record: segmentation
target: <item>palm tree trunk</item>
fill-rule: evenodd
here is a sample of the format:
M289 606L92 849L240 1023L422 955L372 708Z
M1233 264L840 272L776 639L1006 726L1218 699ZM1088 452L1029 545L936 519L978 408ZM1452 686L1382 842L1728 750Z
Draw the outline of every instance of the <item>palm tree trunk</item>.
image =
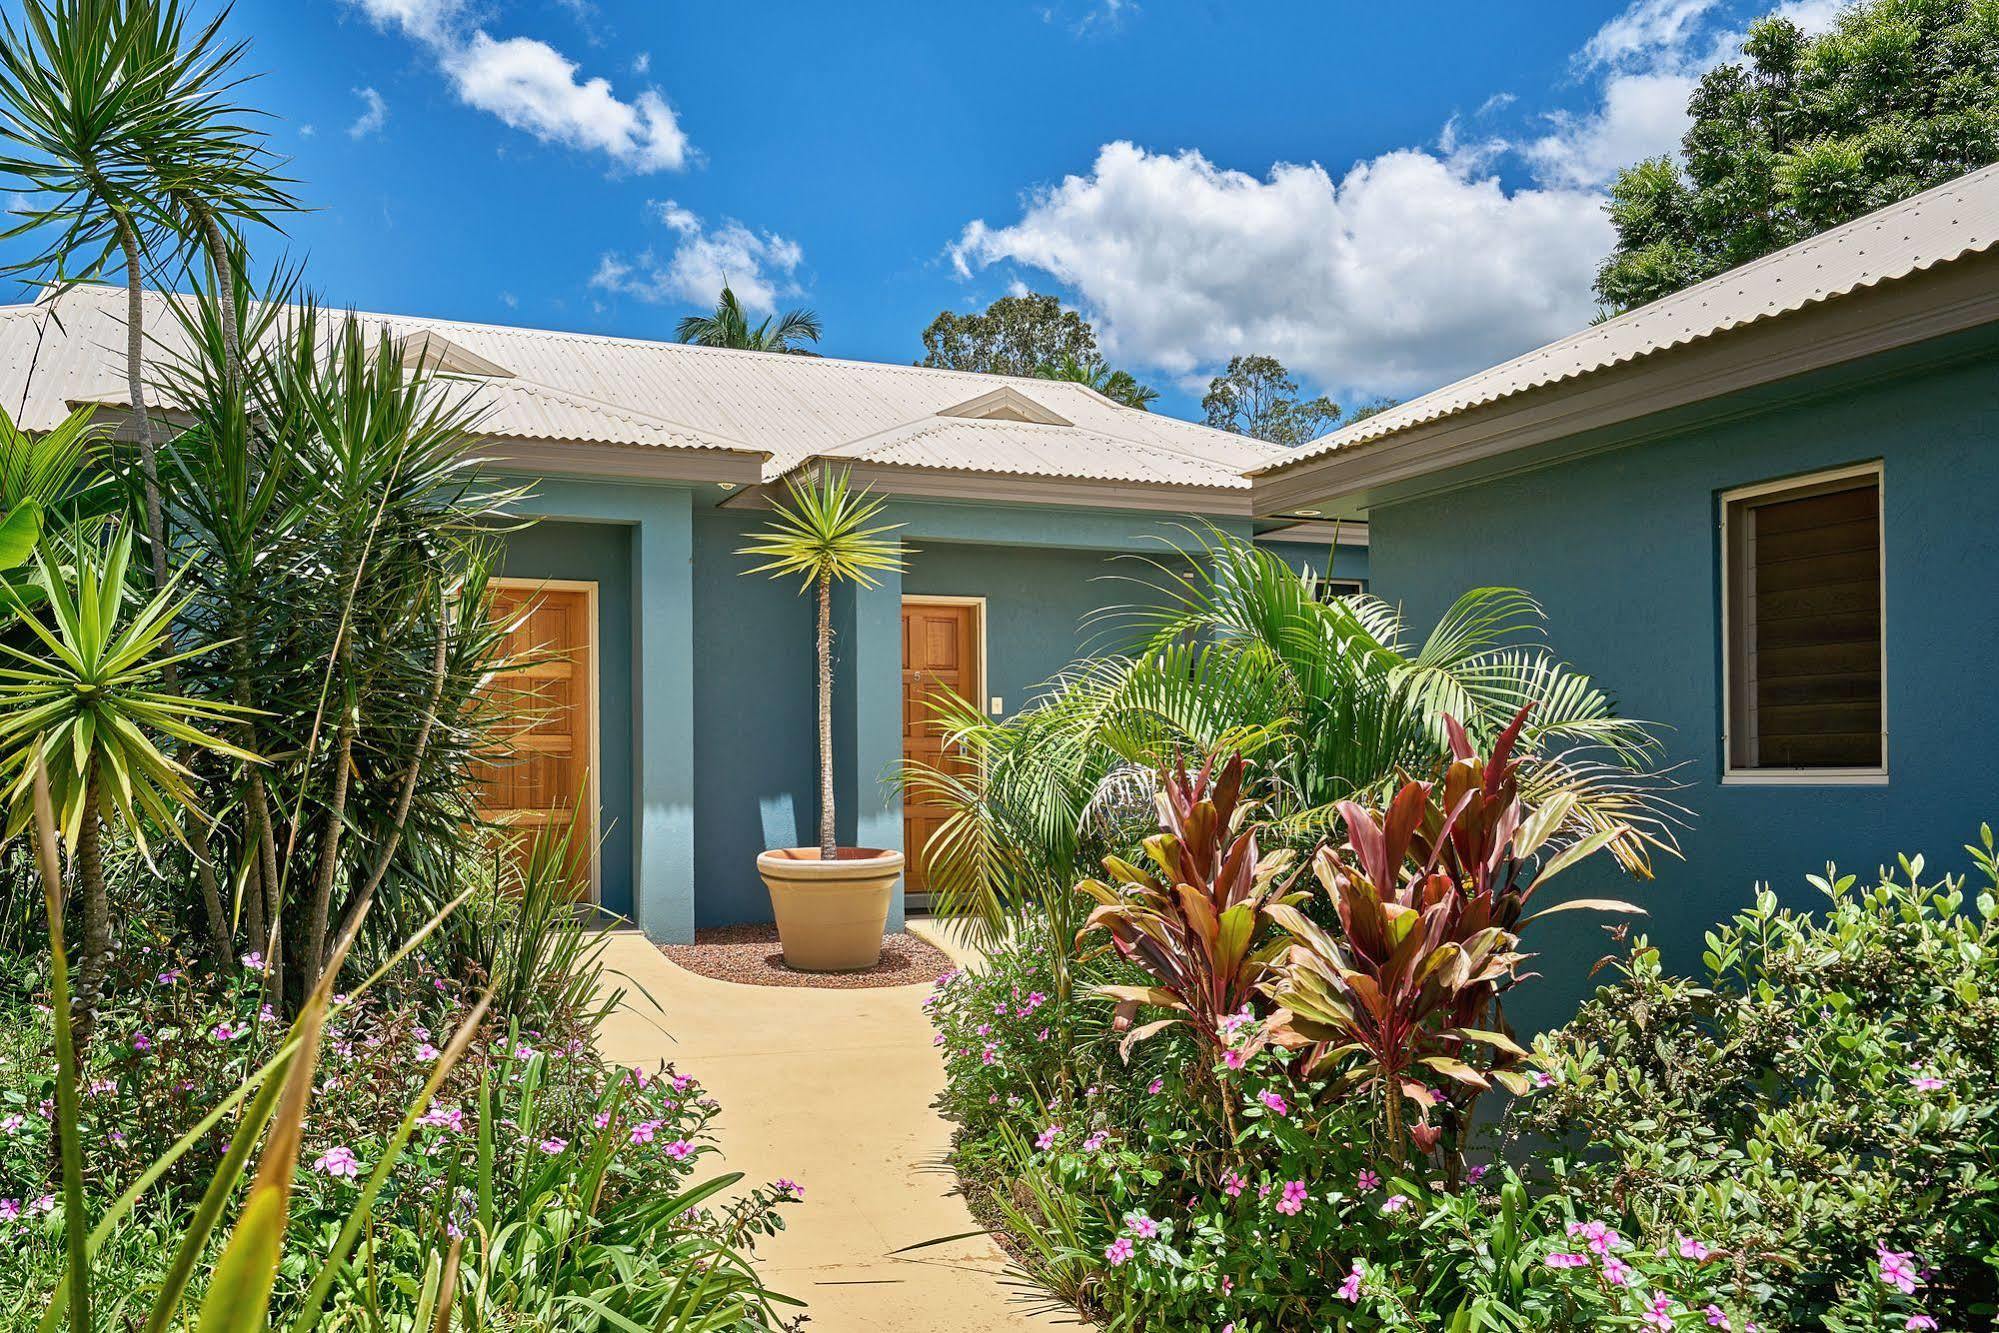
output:
M224 345L225 385L233 390L238 381L241 363L240 337L234 304L236 275L223 230L215 214L195 201L188 202L201 227L217 287L217 305Z
M119 241L126 262L127 292L126 370L131 411L135 423L143 483L145 519L154 589L167 585L166 540L153 436L145 394L143 367L143 267L137 232L122 213L116 219ZM190 819L189 841L209 932L210 946L217 968L227 970L230 956L230 936L215 875L209 840L198 815ZM162 675L168 692L180 693L178 665L170 662ZM169 632L168 653L173 651Z
M102 821L100 817L98 780L94 773L85 780L82 821L72 856L78 891L82 898L84 926L77 980L75 1029L78 1043L87 1046L93 1029L111 953L111 927L104 877Z
M837 855L837 840L832 739L832 692L833 678L831 656L832 634L830 590L830 575L821 575L817 590L818 749L820 772L820 816L819 839L821 860L834 861Z

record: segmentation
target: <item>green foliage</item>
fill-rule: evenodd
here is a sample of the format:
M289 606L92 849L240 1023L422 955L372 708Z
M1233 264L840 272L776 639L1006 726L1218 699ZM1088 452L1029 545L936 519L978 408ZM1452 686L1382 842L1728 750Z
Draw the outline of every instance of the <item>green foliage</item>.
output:
M753 327L733 290L724 283L714 314L683 316L675 330L678 341L702 346L812 356L819 355L803 344L818 342L823 335L823 325L816 313L807 309L790 310L779 317L768 317Z
M1275 357L1255 354L1232 356L1222 374L1212 378L1202 403L1207 425L1289 447L1303 445L1339 425L1341 408L1324 395L1304 400L1290 372Z
M1638 940L1617 981L1584 1005L1571 1025L1536 1042L1536 1058L1551 1085L1524 1106L1515 1130L1565 1145L1561 1187L1583 1207L1620 1210L1638 1250L1693 1234L1726 1257L1736 1289L1799 1327L1876 1328L1924 1311L1950 1328L1988 1327L1999 1310L1999 947L1999 904L1988 886L1970 902L1960 880L1924 885L1920 858L1868 887L1831 870L1812 881L1826 901L1818 915L1788 910L1765 888L1750 908L1708 935L1703 981L1665 974L1656 951ZM1913 1256L1920 1275L1907 1296L1880 1278L1883 1251ZM1975 852L1989 880L1996 869L1990 830Z
M1142 384L1127 371L1113 369L1099 358L1083 362L1068 358L1058 363L1042 365L1034 371L1037 378L1081 383L1123 405L1141 410L1149 410L1151 405L1159 396L1158 391Z
M1683 141L1681 160L1654 159L1625 168L1612 186L1609 211L1618 233L1617 246L1598 271L1597 295L1613 311L1633 308L1999 159L1999 5L1991 0L1866 0L1845 10L1826 34L1807 38L1787 17L1767 16L1751 25L1742 62L1719 65L1705 75L1688 103L1693 122Z
M1043 366L1092 366L1100 363L1094 330L1076 311L1065 308L1057 296L1031 293L998 298L983 312L964 314L942 310L921 335L926 354L918 364L929 367L1033 378Z

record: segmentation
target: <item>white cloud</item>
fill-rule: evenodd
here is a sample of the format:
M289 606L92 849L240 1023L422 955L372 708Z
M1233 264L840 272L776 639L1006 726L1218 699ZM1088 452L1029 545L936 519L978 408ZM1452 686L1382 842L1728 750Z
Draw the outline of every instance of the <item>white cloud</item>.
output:
M1790 0L1778 5L1773 12L1790 20L1808 34L1817 35L1830 30L1839 16L1852 5L1853 0Z
M1618 74L1605 82L1599 107L1583 115L1557 114L1547 117L1551 130L1520 145L1520 150L1543 182L1578 188L1604 185L1624 166L1674 150L1688 127L1687 103L1698 76L1670 69Z
M346 0L382 27L400 30L429 48L462 101L546 142L603 153L625 169L646 173L685 167L691 150L674 112L657 90L648 88L633 98L620 98L605 77L580 78L578 65L546 42L524 37L497 38L469 24L466 0Z
M950 252L961 273L1005 263L1043 271L1077 293L1114 358L1179 375L1193 374L1242 351L1270 353L1313 381L1349 390L1401 393L1421 390L1579 327L1592 314L1591 270L1613 239L1595 194L1564 188L1507 191L1470 156L1401 149L1356 165L1336 182L1322 166L1279 163L1263 178L1218 167L1197 152L1154 153L1121 141L1102 147L1091 171L1031 195L1017 223L971 222Z
M499 300L510 310L517 309L519 305L518 297L512 292L503 290L499 294Z
M710 229L697 214L670 200L648 202L649 213L675 236L672 250L663 257L648 249L629 259L615 252L603 254L589 286L656 303L681 301L704 305L713 303L726 281L747 311L773 313L780 298L798 291L795 274L803 261L802 246L770 231L758 232L731 218Z
M356 120L349 125L347 132L350 138L360 139L380 132L388 119L388 106L381 94L371 86L352 89L363 104L363 110Z
M1601 26L1577 54L1576 63L1585 68L1601 66L1624 67L1634 64L1646 67L1656 66L1662 53L1682 53L1702 29L1703 22L1715 9L1720 0L1636 0L1626 9Z

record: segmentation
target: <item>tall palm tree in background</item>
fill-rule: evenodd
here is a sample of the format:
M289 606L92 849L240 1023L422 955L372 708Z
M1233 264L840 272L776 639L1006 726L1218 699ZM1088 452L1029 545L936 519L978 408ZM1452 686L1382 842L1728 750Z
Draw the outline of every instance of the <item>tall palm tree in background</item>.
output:
M184 257L189 246L206 252L216 286L231 289L241 279L241 247L230 228L296 208L273 157L249 126L254 114L233 100L245 45L221 37L224 14L194 27L181 0L24 0L19 27L0 18L0 135L13 145L0 167L27 186L21 219L6 236L38 231L50 238L44 249L11 269L64 284L96 278L120 258L126 287L126 379L138 449L143 517L153 586L166 585L168 540L145 372L144 280L148 265L157 271ZM220 964L231 952L207 831L196 821L188 837L208 919L211 949ZM232 368L241 364L230 302L226 331ZM169 692L179 690L178 663L170 651L163 681Z
M675 329L678 342L710 347L815 356L819 354L802 344L818 342L823 335L823 324L816 313L808 309L797 309L766 318L753 327L733 290L725 283L713 314L684 316Z
M1041 365L1035 372L1037 378L1081 383L1120 404L1147 412L1160 395L1157 390L1141 383L1127 371L1113 369L1102 360L1079 361L1072 356L1065 356L1061 362Z

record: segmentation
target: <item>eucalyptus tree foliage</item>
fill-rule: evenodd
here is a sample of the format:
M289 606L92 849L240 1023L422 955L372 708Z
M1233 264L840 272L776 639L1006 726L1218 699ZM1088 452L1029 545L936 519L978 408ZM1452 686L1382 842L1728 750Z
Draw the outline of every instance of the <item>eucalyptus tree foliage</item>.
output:
M1609 848L1625 871L1646 876L1653 854L1672 851L1677 811L1658 772L1660 746L1647 724L1616 716L1608 696L1587 677L1555 658L1540 638L1540 608L1523 592L1492 587L1468 591L1427 636L1417 642L1395 607L1369 596L1325 598L1316 582L1251 544L1209 529L1172 557L1148 563L1148 599L1098 613L1097 628L1125 650L1078 661L1054 678L1029 708L1009 720L989 720L968 704L947 710L949 738L976 761L950 771L910 763L901 775L909 800L938 804L950 812L927 848L927 869L937 909L992 935L1026 921L1059 952L1072 942L1080 911L1071 889L1106 852L1134 846L1149 825L1152 774L1174 759L1241 753L1249 760L1260 817L1276 839L1303 847L1338 831L1337 803L1383 793L1403 775L1429 776L1449 759L1447 716L1461 719L1474 744L1486 747L1523 707L1533 706L1520 737L1522 795L1531 808L1574 797L1549 854L1602 831L1620 829Z

